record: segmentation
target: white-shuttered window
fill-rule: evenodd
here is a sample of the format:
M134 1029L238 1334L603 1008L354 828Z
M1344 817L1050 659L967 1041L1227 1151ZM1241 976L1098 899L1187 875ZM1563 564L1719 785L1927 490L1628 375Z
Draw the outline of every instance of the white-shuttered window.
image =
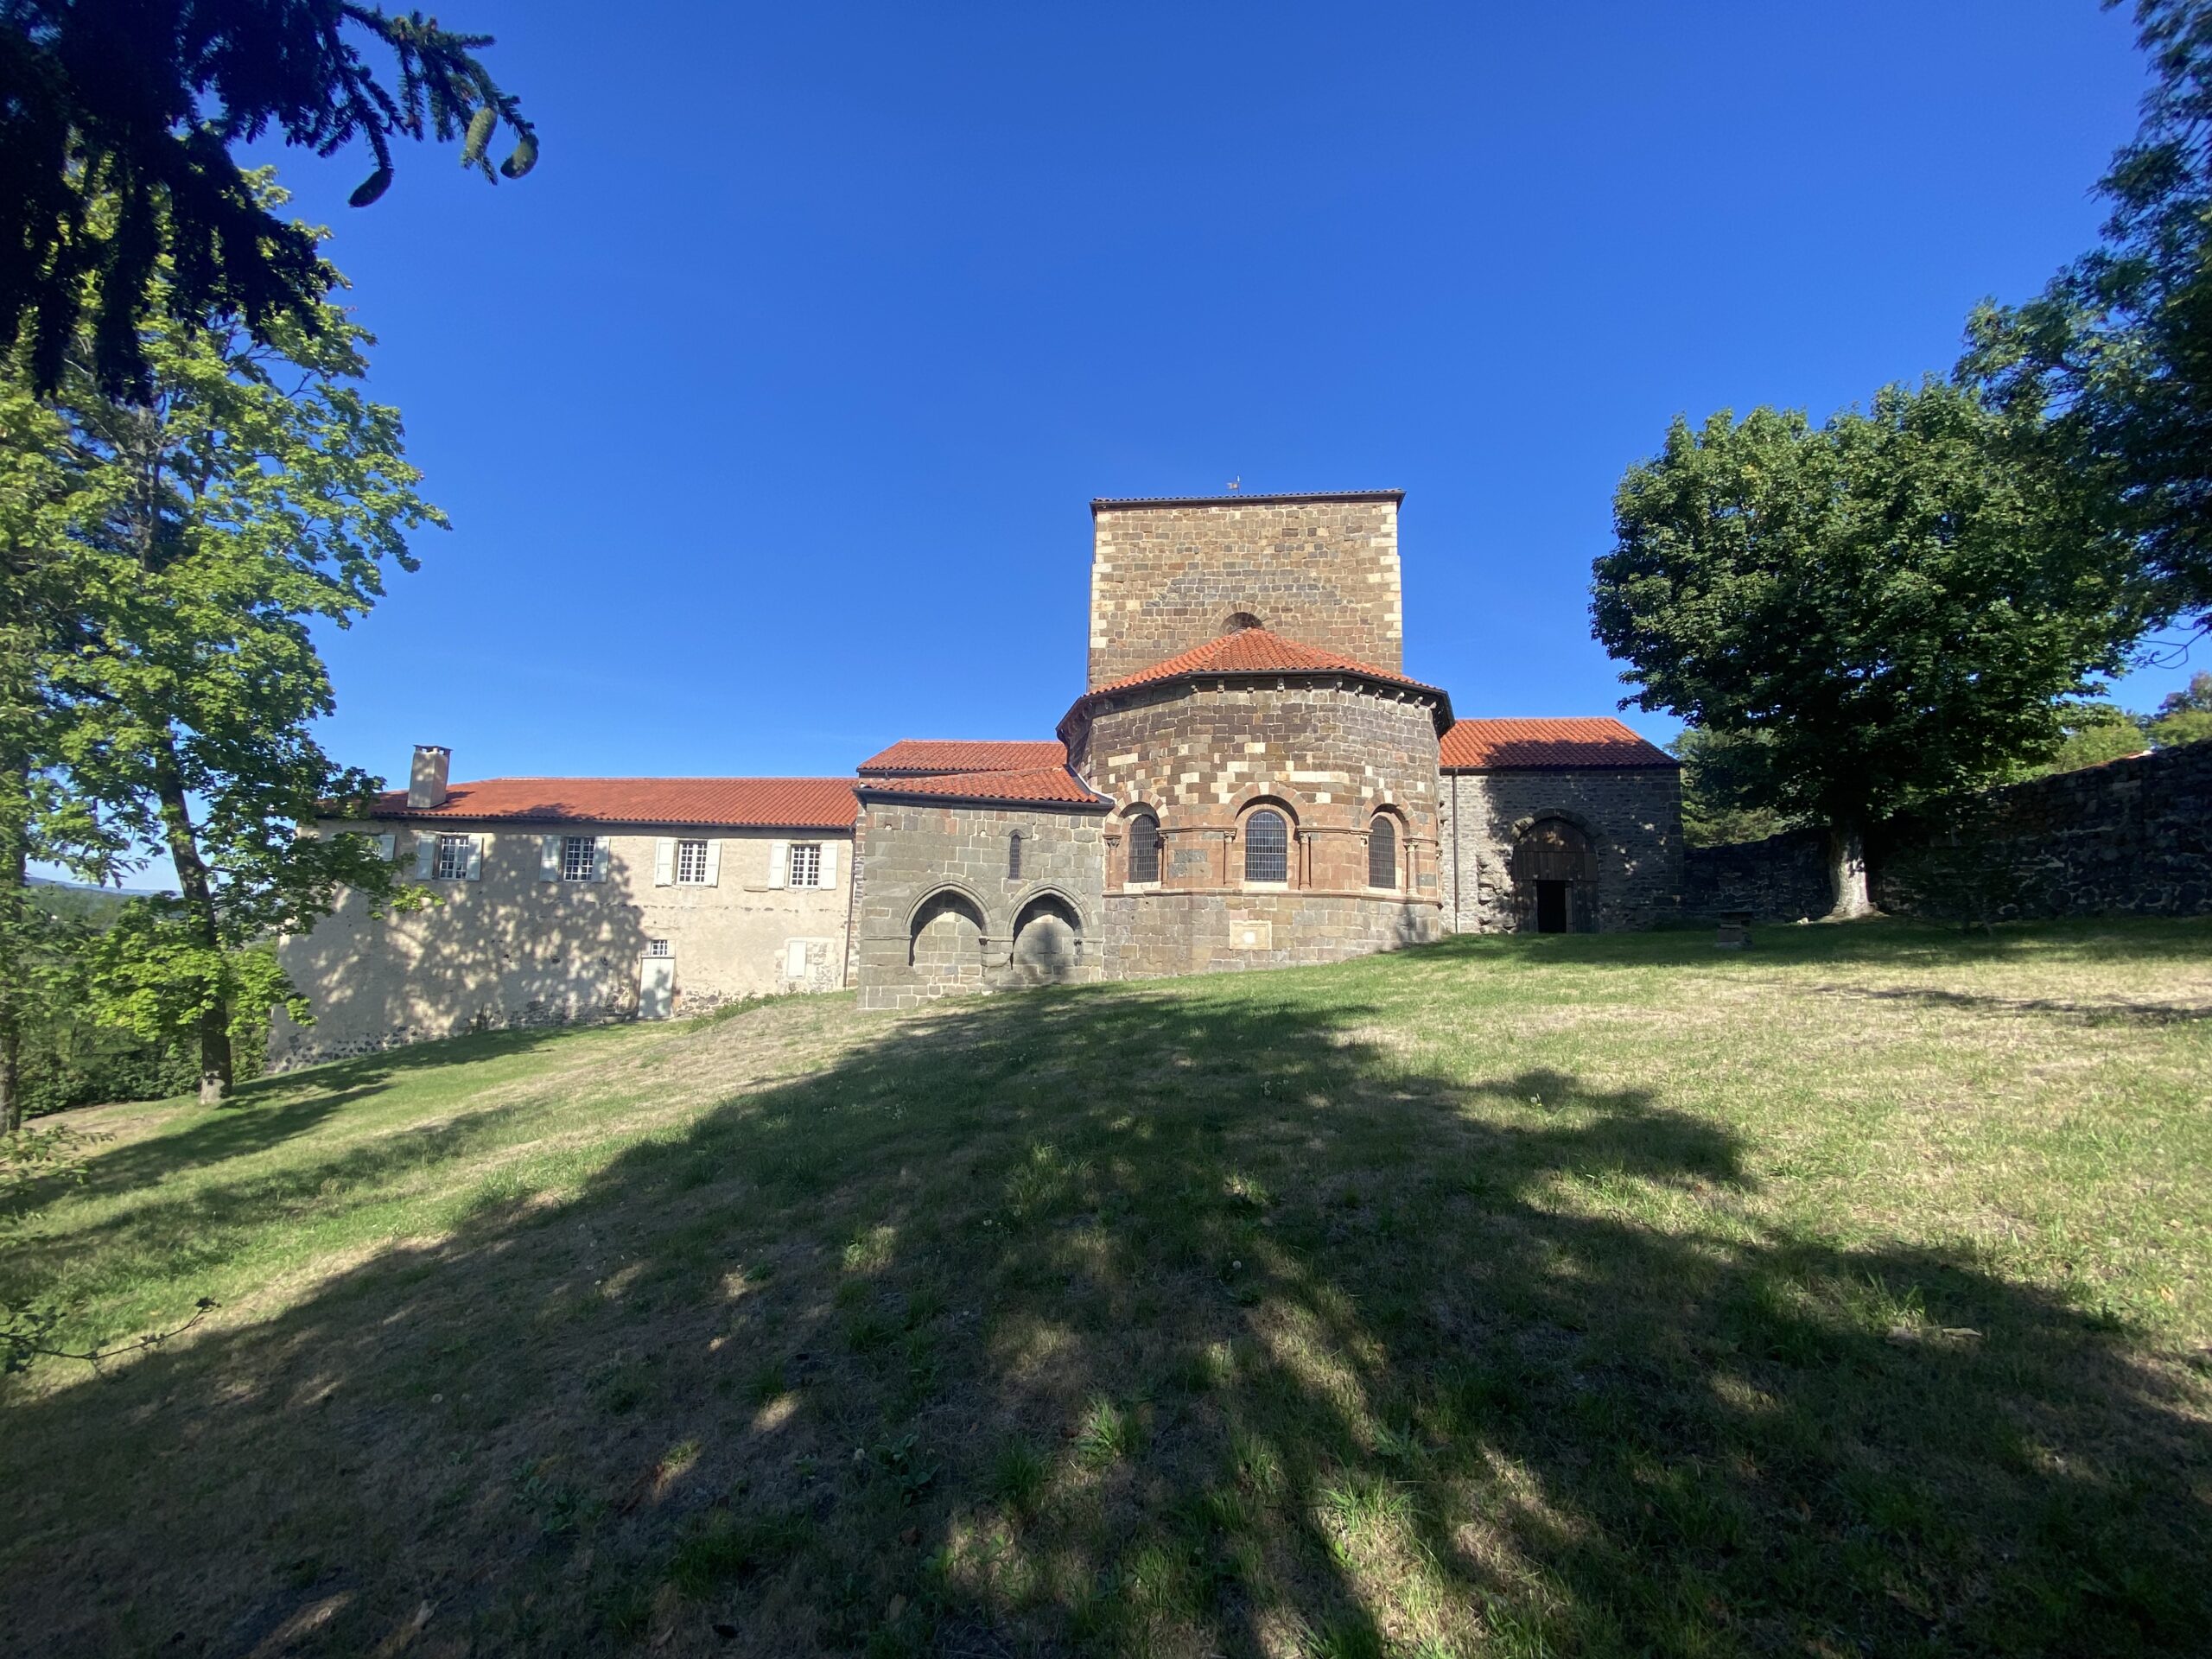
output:
M823 886L823 849L819 843L801 843L794 842L788 849L787 884L791 888L816 888Z
M679 840L676 845L675 880L677 885L708 885L710 880L709 867L709 842L702 840Z
M439 834L436 842L434 869L435 879L456 880L469 879L473 837L466 835Z
M594 880L596 838L589 836L563 836L561 845L561 878L565 881L589 881Z

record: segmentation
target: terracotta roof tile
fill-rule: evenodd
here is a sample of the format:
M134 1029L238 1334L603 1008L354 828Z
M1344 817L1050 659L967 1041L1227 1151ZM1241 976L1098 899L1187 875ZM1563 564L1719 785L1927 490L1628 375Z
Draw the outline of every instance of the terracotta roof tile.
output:
M1441 766L1447 771L1673 767L1679 763L1618 720L1608 717L1460 720L1440 739Z
M861 779L858 787L864 796L922 796L949 800L1025 804L1109 805L1109 799L1090 791L1065 766L1001 772L982 772Z
M1185 652L1093 689L1085 696L1093 696L1192 676L1286 673L1344 673L1443 696L1440 690L1342 655L1284 638L1263 627L1249 627L1223 635Z
M1012 772L1065 766L1065 747L1057 740L1030 741L902 740L862 763L856 770L862 777L935 774L969 772Z
M810 829L850 829L857 810L852 779L838 778L507 778L454 784L440 807L410 810L404 791L380 795L373 816L389 817Z

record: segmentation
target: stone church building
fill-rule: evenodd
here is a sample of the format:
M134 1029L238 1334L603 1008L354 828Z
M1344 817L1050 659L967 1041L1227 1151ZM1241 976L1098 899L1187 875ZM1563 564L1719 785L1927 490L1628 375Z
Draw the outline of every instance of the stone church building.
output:
M279 1023L274 1059L292 1065L473 1028L693 1011L746 995L856 986L865 1007L899 1007L955 992L1332 961L1471 931L1608 931L1647 926L1675 912L1683 881L1678 774L1672 759L1612 718L1459 720L1447 693L1405 672L1398 524L1402 492L1095 500L1086 681L1052 737L1024 741L900 740L841 779L504 779L452 784L446 750L417 749L407 791L382 797L370 822L327 823L323 833L370 833L442 902L407 915L372 919L357 899L279 952L318 1015L310 1027Z

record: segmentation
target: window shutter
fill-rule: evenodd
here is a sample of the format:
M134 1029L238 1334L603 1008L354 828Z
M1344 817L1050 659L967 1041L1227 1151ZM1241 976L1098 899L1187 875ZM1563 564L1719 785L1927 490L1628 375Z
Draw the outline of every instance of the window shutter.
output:
M608 873L611 851L611 839L606 836L594 838L591 879L595 882L606 881Z
M556 882L561 879L563 837L557 834L544 836L542 844L541 880Z
M396 835L391 833L382 833L373 837L383 857L389 862L396 855Z
M707 842L707 856L705 884L710 887L718 886L721 841L718 838L711 838Z
M787 946L785 968L787 977L795 980L804 979L806 973L807 948L804 940L790 941Z
M818 885L824 889L834 889L836 884L837 843L826 842L821 846Z
M474 881L480 880L484 850L490 837L486 835L479 834L471 836L465 879Z
M784 888L787 884L789 842L783 841L771 842L767 886L772 888Z
M417 880L430 880L434 870L437 838L435 830L418 829L415 833L415 876Z
M674 884L677 842L672 837L658 838L656 845L654 885L658 887L667 887Z

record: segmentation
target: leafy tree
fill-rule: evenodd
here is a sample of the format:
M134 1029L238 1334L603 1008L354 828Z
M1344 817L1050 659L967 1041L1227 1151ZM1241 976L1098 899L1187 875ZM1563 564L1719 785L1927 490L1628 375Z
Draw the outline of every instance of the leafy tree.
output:
M1761 768L1745 766L1738 756L1745 745L1758 741L1746 736L1724 737L1698 727L1687 727L1668 747L1684 764L1681 776L1683 829L1686 841L1691 846L1712 846L1759 841L1795 827L1790 820L1770 808L1745 804Z
M354 0L0 0L0 346L30 336L29 377L42 393L60 385L65 354L89 327L91 369L103 393L144 398L151 382L140 330L156 302L177 322L239 317L257 344L273 347L280 315L296 329L315 326L331 280L310 234L276 216L230 152L270 130L326 156L362 138L374 156L374 170L352 199L365 207L384 194L394 173L393 139L461 139L463 163L494 177L488 148L503 123L518 141L496 171L518 179L536 164L536 131L475 55L492 38L447 30L416 10L400 16ZM371 55L391 60L386 79L371 66Z
M326 297L308 320L274 319L265 344L232 321L177 322L162 293L141 344L153 376L148 402L122 402L103 394L90 351L70 355L51 409L60 428L47 461L69 476L70 604L40 668L52 708L34 772L54 785L50 841L79 842L64 859L87 874L105 874L157 847L176 868L177 894L133 899L94 952L92 985L109 1014L149 1037L188 1035L199 1047L203 1100L230 1092L234 1038L289 995L266 942L329 912L342 886L387 902L400 890L372 839L302 836L298 826L365 803L380 780L335 764L313 739L310 724L334 707L331 687L309 628L317 620L346 626L379 598L386 565L413 569L406 533L443 518L415 492L419 474L404 461L397 411L367 401L359 386L368 336ZM257 180L268 207L283 198Z
M2031 775L2045 775L2075 770L2143 753L2150 745L2143 723L2115 705L2106 702L2074 702L2061 705L2061 739L2055 752L2041 765L2030 768Z
M1677 419L1659 456L1630 469L1616 494L1616 546L1594 565L1593 633L1627 668L1637 706L1671 711L1726 745L1740 803L1828 827L1835 917L1870 911L1864 848L1869 824L1916 802L1999 778L2022 759L2047 753L2060 736L2054 698L2082 690L2087 672L2111 666L2134 629L2105 545L2079 528L2079 506L2054 469L2019 464L2017 433L1963 390L1935 381L1881 391L1867 412L1846 411L1816 429L1802 415L1759 408L1739 423L1724 410L1697 429Z
M2193 676L2187 690L2168 695L2148 726L2148 734L2161 748L2212 740L2212 673L2201 672Z
M2149 592L2148 620L2212 619L2212 4L2206 0L2135 0L2138 37L2156 75L2135 139L2118 152L2098 188L2111 206L2100 246L2062 271L2037 298L2018 308L1980 307L1969 323L1970 348L1961 369L1993 399L2017 414L2047 420L2057 457L2074 477L2104 492L2111 522L2131 531L2137 569Z

